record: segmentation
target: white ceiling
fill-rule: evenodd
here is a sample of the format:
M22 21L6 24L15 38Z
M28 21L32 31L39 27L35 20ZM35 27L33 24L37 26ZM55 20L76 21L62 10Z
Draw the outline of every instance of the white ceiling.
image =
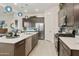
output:
M54 7L55 3L25 3L27 4L23 3L14 4L12 3L7 4L9 3L2 4L1 2L0 6L6 7L4 6L8 5L12 6L13 10L16 11L21 11L29 13L43 13L49 9L53 7Z

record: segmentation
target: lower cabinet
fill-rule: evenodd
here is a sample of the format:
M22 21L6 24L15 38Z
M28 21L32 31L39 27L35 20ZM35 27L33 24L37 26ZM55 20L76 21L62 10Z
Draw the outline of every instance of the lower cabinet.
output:
M68 44L65 44L60 38L59 41L59 53L58 51L60 57L61 56L79 56L79 50L74 49L70 49L67 45Z
M26 39L25 44L25 55L27 55L31 52L32 48L32 37L30 37Z
M14 45L12 44L8 44L0 43L0 56L10 56L14 55Z
M32 49L35 47L38 42L38 33L32 36Z
M25 56L25 40L23 40L14 44L2 43L0 43L0 56Z
M71 51L60 39L59 41L59 56L70 56L71 55Z
M57 53L58 56L59 54L58 55L59 50L59 40L58 35L55 34L54 39L55 48Z
M14 55L17 56L25 56L25 40L23 40L15 44L14 51Z
M25 54L28 55L29 55L29 54L34 47L35 47L38 42L38 34L39 33L35 34L32 36L26 39L25 44Z
M34 35L24 39L14 44L4 43L0 43L0 56L24 56L29 55L29 54L34 47L35 47L38 42L38 34L34 34Z

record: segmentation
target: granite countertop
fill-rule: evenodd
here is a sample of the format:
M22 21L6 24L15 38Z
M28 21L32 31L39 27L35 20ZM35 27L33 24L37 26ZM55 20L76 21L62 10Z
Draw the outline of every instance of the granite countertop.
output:
M79 50L79 37L59 37L71 50Z
M0 43L7 43L14 44L18 42L27 38L39 32L29 32L27 33L21 33L19 37L13 38L6 38L6 36L0 37Z

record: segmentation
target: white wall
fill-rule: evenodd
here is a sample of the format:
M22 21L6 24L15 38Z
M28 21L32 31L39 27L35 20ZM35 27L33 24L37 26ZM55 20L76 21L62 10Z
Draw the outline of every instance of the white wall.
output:
M48 41L54 42L54 32L55 34L58 30L58 11L59 9L58 4L54 4L56 5L52 6L52 8L45 12L45 40L50 40Z

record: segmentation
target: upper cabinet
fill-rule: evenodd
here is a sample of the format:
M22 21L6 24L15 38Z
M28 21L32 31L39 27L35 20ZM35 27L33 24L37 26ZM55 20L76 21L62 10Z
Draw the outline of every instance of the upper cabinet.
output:
M64 26L62 25L67 26L74 26L74 4L72 3L66 3L62 4L58 7L60 7L59 14L59 26Z
M74 26L74 4L73 3L69 3L67 4L66 5L66 9L67 21L67 25L70 26Z
M30 22L31 27L35 27L35 23L44 23L44 17L41 17L31 16L27 18L26 18L21 19L23 20L22 24L23 22L23 26L24 28L24 23L28 22L29 24Z
M74 3L74 13L75 25L78 29L79 26L79 3Z

